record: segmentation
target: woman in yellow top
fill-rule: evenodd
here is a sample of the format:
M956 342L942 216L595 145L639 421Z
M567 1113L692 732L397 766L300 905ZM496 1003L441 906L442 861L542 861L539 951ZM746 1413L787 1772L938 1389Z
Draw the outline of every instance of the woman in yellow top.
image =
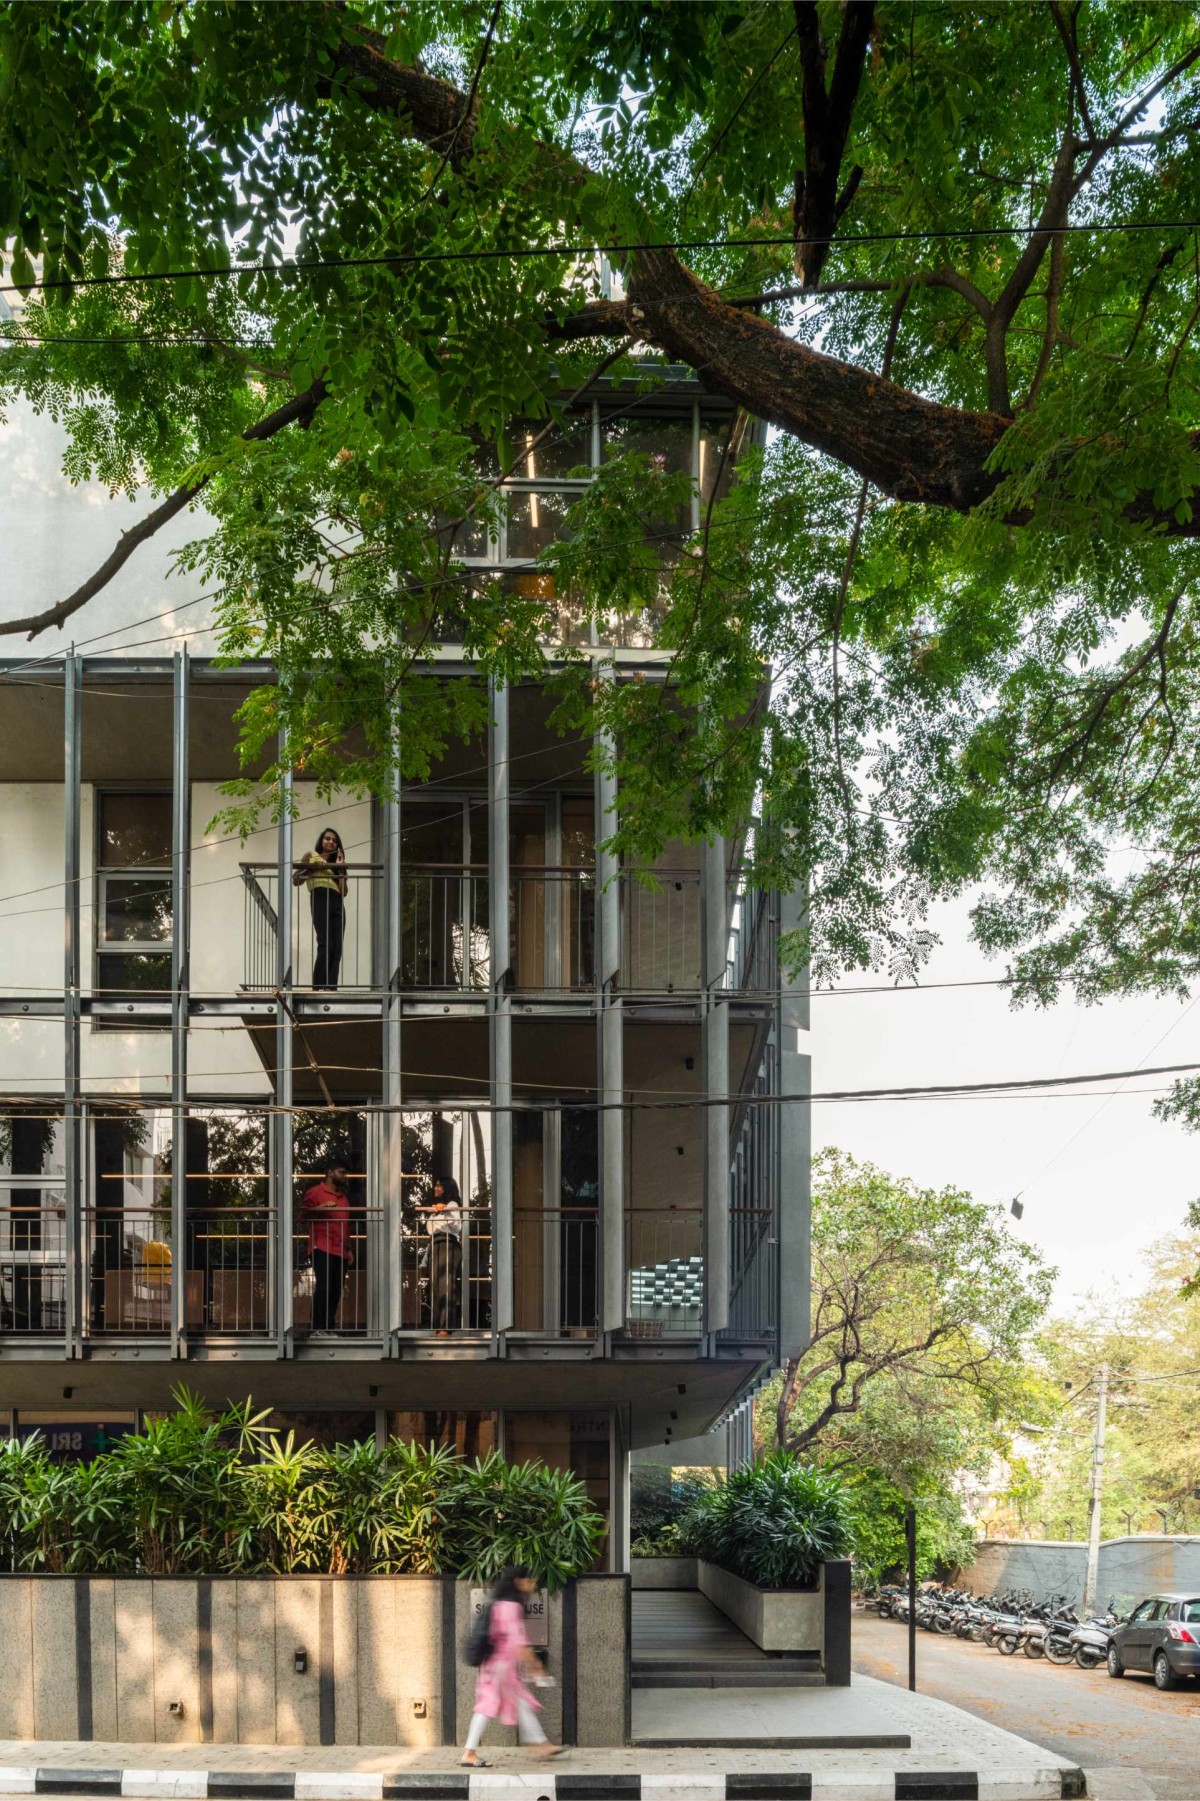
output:
M309 892L316 946L312 984L314 991L334 991L337 987L345 933L345 897L347 890L344 849L339 834L331 828L325 828L319 836L314 850L307 853L292 874L294 886L306 883Z

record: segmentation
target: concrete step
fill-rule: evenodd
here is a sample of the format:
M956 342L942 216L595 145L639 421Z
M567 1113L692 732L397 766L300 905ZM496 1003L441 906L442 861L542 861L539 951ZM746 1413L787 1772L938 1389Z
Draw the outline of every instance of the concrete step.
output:
M779 1688L824 1687L824 1678L817 1661L799 1658L721 1659L706 1658L702 1660L653 1658L641 1659L634 1657L631 1669L631 1685L633 1689L702 1687Z

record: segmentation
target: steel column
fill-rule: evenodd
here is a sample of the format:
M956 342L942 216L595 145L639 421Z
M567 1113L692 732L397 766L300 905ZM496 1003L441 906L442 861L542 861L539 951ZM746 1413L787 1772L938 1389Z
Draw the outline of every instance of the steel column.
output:
M272 1170L277 1226L277 1273L276 1296L279 1355L292 1356L293 1300L293 1086L294 1030L285 1000L293 983L292 917L293 823L293 779L286 742L282 742L280 753L286 768L281 780L280 812L277 834L276 1053L275 1100L278 1110L273 1116L275 1153Z
M719 838L703 847L702 975L703 991L703 1084L707 1104L704 1111L704 1332L714 1334L728 1325L730 1276L729 1253L730 1124L729 994L725 986L729 932L729 916L726 876L726 840Z
M492 679L490 687L490 718L488 740L489 803L488 807L490 976L489 993L490 1080L492 1108L492 1316L494 1340L512 1328L514 1317L513 1119L510 898L510 808L509 689Z
M600 1332L620 1331L626 1323L625 1147L623 1055L623 1008L618 986L621 964L621 897L618 859L603 843L617 827L617 787L612 765L612 740L603 734L597 742L601 752L595 778L596 852L596 951L598 1022L598 1087L602 1108L599 1133L600 1213ZM612 664L600 664L596 673L601 682L615 679Z
M188 732L189 722L189 667L186 647L173 658L172 890L173 916L171 1023L172 1175L172 1340L174 1357L186 1357L187 1191L188 990L190 979L190 803Z
M386 1208L388 1282L386 1310L389 1355L399 1355L398 1335L403 1325L403 1282L404 1268L402 1208L402 1055L401 971L402 949L402 840L399 703L392 718L395 761L388 797L382 809L383 845L383 923L381 937L383 950L382 1095L384 1106L380 1203Z
M64 1181L67 1230L64 1311L65 1353L73 1358L82 1355L85 1322L86 1259L83 1229L83 1193L80 1119L81 987L81 664L73 646L64 663L64 1056L63 1083Z
M780 1094L775 1173L778 1214L779 1359L797 1356L807 1347L810 1332L811 1106L806 1100L792 1098L811 1094L811 1059L800 1048L800 1032L808 1027L808 983L803 971L795 981L785 981L781 963L775 972L779 987L776 1017ZM804 897L794 893L779 896L781 935L797 929L804 922Z

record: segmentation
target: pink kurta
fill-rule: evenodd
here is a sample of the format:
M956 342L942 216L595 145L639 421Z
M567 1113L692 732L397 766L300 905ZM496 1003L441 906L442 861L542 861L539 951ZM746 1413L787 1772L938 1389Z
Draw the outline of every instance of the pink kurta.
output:
M509 1726L517 1723L517 1701L522 1700L534 1708L540 1709L540 1704L521 1680L518 1670L520 1652L528 1643L524 1621L524 1607L517 1601L496 1601L491 1606L491 1653L478 1672L474 1708L475 1713Z

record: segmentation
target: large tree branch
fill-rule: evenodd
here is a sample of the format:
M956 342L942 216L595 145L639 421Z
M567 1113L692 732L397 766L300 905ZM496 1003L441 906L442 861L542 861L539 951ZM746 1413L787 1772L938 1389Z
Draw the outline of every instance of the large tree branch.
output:
M861 179L861 168L853 171L840 195L841 165L860 84L875 11L874 0L845 0L832 77L826 90L826 58L818 21L816 0L792 0L801 61L804 128L804 169L796 171L793 216L797 244L795 268L807 288L818 282L837 225Z
M212 476L206 475L195 482L183 484L127 532L122 534L112 552L91 576L63 600L37 614L18 619L0 622L0 636L25 631L31 640L52 627L61 627L114 578L136 550L172 519L187 508L207 486ZM318 378L307 391L293 397L241 434L247 442L268 439L292 423L308 424L317 406L328 396L324 381Z

